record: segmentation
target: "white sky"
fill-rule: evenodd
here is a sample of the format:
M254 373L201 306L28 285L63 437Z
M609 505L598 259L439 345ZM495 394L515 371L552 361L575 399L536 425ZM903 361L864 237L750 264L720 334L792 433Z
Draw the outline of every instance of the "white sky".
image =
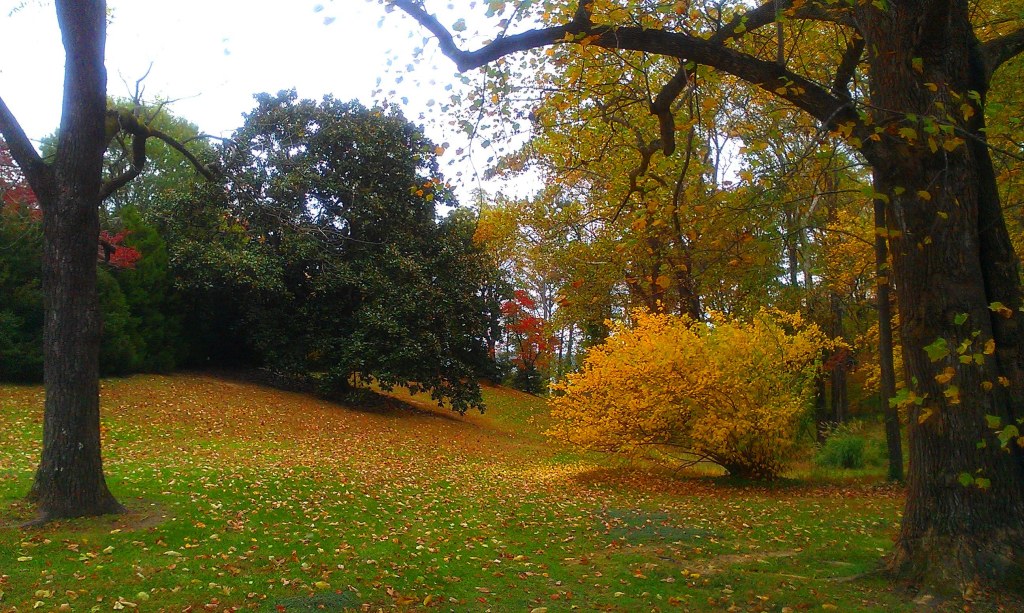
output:
M380 77L385 91L396 88L394 71L389 74L388 59L393 57L400 67L412 62L412 47L422 44L424 32L412 21L367 0L179 0L156 2L149 0L109 0L114 16L107 35L108 94L127 97L151 62L154 67L144 83L146 99L158 97L176 100L170 111L197 124L203 132L225 137L242 123L242 113L253 109L253 94L296 87L300 96L318 99L328 92L343 100L355 98L370 106ZM64 58L52 0L0 0L0 93L32 140L52 133L59 124ZM446 98L445 85L456 83L455 66L438 52L428 52L428 60L397 86L396 102L407 96L406 117L419 124L421 112L437 120L438 107L426 108L426 100ZM452 142L452 150L461 145L458 133L445 133L428 122L427 133L435 142ZM467 177L460 189L464 202L469 189L475 186L471 167L459 165ZM442 163L443 172L454 181L456 170ZM12 8L22 4L27 5L10 15Z

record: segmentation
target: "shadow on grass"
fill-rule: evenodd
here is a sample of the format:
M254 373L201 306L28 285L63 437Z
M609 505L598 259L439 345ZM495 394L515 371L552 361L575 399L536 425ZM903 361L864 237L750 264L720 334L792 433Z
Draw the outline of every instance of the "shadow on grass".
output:
M38 515L36 505L25 500L17 500L5 505L0 505L0 530L35 530L48 531L66 528L85 531L98 528L103 531L117 530L121 532L130 532L144 530L161 525L171 517L169 511L161 504L139 498L124 503L125 511L121 513L90 517L59 519L37 523Z
M193 374L242 383L262 386L293 393L305 394L328 402L344 409L370 414L397 417L405 415L424 417L432 417L465 424L458 414L443 408L410 402L368 387L353 387L343 392L322 393L312 380L306 381L299 380L261 369L245 369L243 370L225 370L195 371Z
M838 491L861 491L873 496L899 497L905 495L902 485L876 481L833 481L779 478L769 481L750 480L727 475L690 474L666 468L632 466L625 464L620 466L594 468L580 472L573 476L573 480L583 485L618 488L632 487L653 494L717 496L733 494L747 494L797 496L814 496L834 494Z

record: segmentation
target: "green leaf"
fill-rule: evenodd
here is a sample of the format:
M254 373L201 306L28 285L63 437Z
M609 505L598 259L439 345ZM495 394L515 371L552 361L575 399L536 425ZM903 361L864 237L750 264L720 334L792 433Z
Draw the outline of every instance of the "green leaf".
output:
M962 472L958 477L959 483L965 487L967 487L974 484L975 480L973 476L966 472Z
M1020 434L1019 430L1016 425L1010 424L1001 431L998 436L1002 447L1007 447L1011 441L1014 441Z
M985 415L986 422L988 427L993 430L998 429L1001 425L1001 417L994 415Z
M980 489L985 490L989 489L991 485L991 482L988 478L979 477L975 479L975 485Z
M955 316L954 321L955 325L962 325L969 319L969 314L965 313L960 313Z
M924 348L931 362L937 362L948 356L950 353L946 339L940 337L932 343Z

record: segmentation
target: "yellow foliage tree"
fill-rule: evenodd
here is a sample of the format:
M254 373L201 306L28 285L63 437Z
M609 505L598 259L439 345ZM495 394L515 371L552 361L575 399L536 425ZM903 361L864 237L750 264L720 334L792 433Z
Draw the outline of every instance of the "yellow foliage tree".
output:
M708 322L697 322L687 317L639 310L633 312L633 324L617 323L605 343L591 350L581 370L554 387L559 393L549 402L556 423L547 434L592 449L627 453L650 445L678 447L723 466L730 474L748 478L771 479L779 474L794 444L798 421L809 410L814 391L814 378L823 351L834 344L815 324L804 321L799 315L764 309L747 322L712 315Z

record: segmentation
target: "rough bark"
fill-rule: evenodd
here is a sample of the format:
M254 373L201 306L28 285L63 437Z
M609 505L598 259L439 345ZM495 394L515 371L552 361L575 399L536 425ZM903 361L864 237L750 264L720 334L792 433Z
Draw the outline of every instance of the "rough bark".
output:
M43 450L29 498L38 503L40 522L61 518L104 514L123 510L107 488L102 467L98 387L98 357L102 324L96 282L102 162L105 148L106 76L104 63L106 3L98 0L57 0L56 11L66 53L64 101L56 155L52 165L43 162L6 106L0 100L0 129L9 143L15 158L40 201L43 217L44 371L45 400L43 426Z
M45 317L44 332L44 386L46 391L42 457L30 496L39 504L40 520L112 513L123 509L107 489L102 466L99 416L98 359L102 324L96 282L96 257L98 245L100 192L103 154L105 149L106 75L104 64L105 30L105 1L57 1L57 15L66 52L65 93L57 155L53 168L54 190L42 199L44 252L43 283Z
M907 384L919 400L909 404L910 465L906 507L891 566L900 578L935 589L963 588L978 579L993 585L1019 585L1024 574L1019 552L1024 550L1024 498L1020 489L1024 475L1014 453L1001 448L985 416L996 416L1005 423L1014 416L1009 396L1021 390L999 390L998 379L1009 371L996 356L986 354L983 345L1005 326L990 309L990 294L996 290L1019 305L1019 280L999 273L990 249L983 251L979 222L991 224L993 213L983 201L995 193L994 177L985 171L989 154L983 147L964 145L950 150L930 145L923 129L918 139L891 137L884 150L871 158L881 192L887 196L886 217L896 232L890 236L895 286L899 304ZM969 52L975 44L965 6L935 2L908 2L893 6L887 12L864 9L873 105L888 112L879 123L903 126L909 117L943 117L942 108L962 108L976 82ZM955 373L952 381L939 382L943 372ZM990 287L993 274L999 277L998 288ZM945 355L936 341L950 348ZM970 133L976 124L960 127ZM991 226L984 233L999 234Z

